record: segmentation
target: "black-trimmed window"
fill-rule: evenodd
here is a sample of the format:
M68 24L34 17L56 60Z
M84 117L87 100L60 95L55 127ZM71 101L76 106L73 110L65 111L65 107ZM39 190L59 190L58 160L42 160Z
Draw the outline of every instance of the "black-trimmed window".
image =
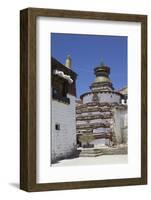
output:
M70 103L70 99L68 97L67 99L68 87L68 83L65 81L61 79L57 79L59 80L55 80L53 83L52 94L53 98L61 102L69 104Z

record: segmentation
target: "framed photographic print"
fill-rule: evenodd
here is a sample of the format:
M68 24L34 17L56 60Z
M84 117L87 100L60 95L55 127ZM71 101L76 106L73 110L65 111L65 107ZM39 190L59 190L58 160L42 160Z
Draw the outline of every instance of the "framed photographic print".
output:
M38 191L103 187L147 184L147 15L142 15L63 10L32 8L28 8L20 11L20 131L20 188L26 191Z

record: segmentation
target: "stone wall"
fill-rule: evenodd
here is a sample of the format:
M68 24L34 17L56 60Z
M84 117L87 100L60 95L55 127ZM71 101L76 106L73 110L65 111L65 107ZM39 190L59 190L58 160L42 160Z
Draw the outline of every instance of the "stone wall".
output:
M52 163L60 159L69 157L70 156L76 153L76 125L75 120L76 122L75 113L75 97L71 95L68 94L67 96L70 100L70 104L66 104L61 102L55 101L57 100L52 100L52 115L51 120L52 118L51 127L51 161ZM60 127L60 130L56 130L56 125L57 123Z

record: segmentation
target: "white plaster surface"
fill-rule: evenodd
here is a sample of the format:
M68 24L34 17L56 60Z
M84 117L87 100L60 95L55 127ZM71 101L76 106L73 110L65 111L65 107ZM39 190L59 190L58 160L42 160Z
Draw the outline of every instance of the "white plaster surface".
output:
M114 124L113 126L116 137L117 142L118 144L123 143L127 143L128 128L126 127L128 127L127 122L127 110L125 110L115 109L114 112Z
M91 94L87 94L89 95L85 95L83 98L83 102L84 104L90 102L92 102L92 99L93 95Z
M120 95L113 93L98 93L98 96L100 100L100 102L104 102L113 103L114 102L119 103L120 101Z
M100 102L104 102L113 103L113 102L120 103L120 95L113 93L101 92L103 93L98 93L99 100ZM93 94L87 94L89 95L85 95L83 98L83 103L93 102L92 101Z
M67 94L68 98L70 98L70 104L66 104L61 102L55 101L57 100L52 100L52 119L51 123L52 127L51 134L51 143L52 155L51 153L52 158L50 159L55 160L53 159L57 158L69 155L75 149L76 141L76 133L75 114L75 97L71 95ZM60 130L56 130L55 128L55 124L59 124L60 126Z

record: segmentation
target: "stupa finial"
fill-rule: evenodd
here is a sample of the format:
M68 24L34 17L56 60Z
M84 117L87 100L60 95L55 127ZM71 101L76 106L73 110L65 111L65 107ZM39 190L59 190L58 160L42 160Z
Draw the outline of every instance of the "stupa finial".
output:
M102 60L100 63L101 68L103 65L104 67L104 62Z

